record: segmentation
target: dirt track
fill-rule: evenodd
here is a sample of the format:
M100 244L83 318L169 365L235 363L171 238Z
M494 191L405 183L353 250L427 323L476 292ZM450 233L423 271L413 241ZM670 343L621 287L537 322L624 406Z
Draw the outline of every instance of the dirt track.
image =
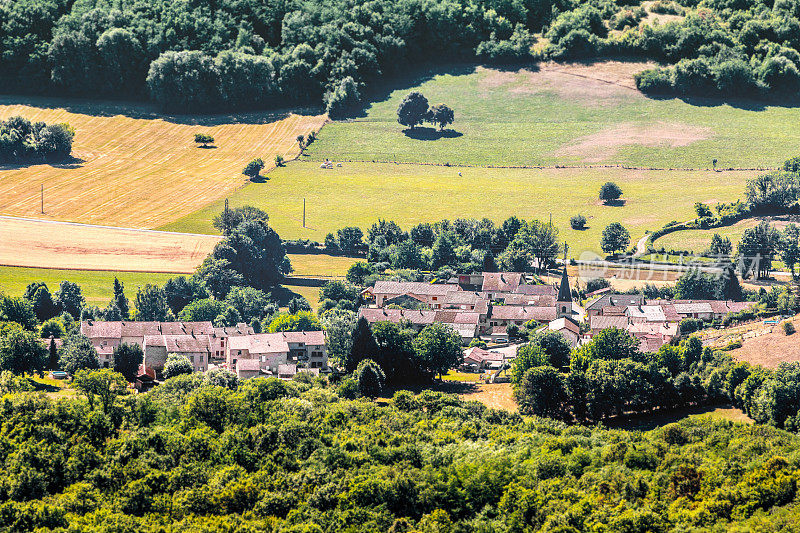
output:
M45 221L7 217L0 217L0 265L88 270L92 270L191 273L208 254L220 238L209 235L184 234Z

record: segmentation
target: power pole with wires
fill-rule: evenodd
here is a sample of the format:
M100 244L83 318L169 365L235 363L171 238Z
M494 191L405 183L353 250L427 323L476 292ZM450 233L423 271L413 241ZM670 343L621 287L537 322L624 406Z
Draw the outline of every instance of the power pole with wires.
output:
M303 228L307 227L306 226L306 200L307 199L303 198Z
M43 184L41 184L41 214L44 214L44 194L43 192L44 188Z

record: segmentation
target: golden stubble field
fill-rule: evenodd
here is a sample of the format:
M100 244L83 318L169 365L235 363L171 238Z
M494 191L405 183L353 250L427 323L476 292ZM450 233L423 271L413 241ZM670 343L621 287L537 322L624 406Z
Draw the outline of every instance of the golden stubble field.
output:
M69 123L76 131L72 154L75 159L72 163L60 165L0 166L0 214L5 215L137 228L155 228L171 222L227 195L246 183L241 171L249 160L260 156L271 169L277 154L289 160L298 154L297 135L319 130L327 118L323 115L300 115L292 113L268 113L199 117L165 117L152 113L147 107L89 103L64 106L62 101L46 99L26 99L23 103L10 99L0 99L0 120L16 115L49 123ZM215 138L214 148L199 148L193 141L194 133L206 132ZM41 213L40 193L44 184L44 214Z

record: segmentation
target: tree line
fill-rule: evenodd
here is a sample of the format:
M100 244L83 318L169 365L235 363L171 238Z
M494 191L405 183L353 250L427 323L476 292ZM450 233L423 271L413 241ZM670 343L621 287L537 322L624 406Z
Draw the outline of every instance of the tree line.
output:
M534 333L527 344L521 346L511 369L514 396L522 412L564 420L568 422L591 423L602 422L614 418L706 404L730 403L741 408L757 422L792 431L800 431L800 363L782 363L773 371L736 360L725 352L704 347L696 336L691 336L676 344L666 344L653 353L642 353L639 349L639 341L622 329L608 328L595 335L591 341L571 351L565 341L555 333Z
M423 64L443 65L463 60L493 63L528 63L541 59L574 59L640 56L673 65L641 72L636 81L641 91L707 95L713 91L725 96L773 94L796 95L800 87L800 26L797 13L787 5L745 0L734 5L684 0L672 10L687 12L684 18L639 29L644 10L606 0L577 5L559 0L529 0L514 2L467 0L456 8L442 1L374 0L353 4L345 0L264 2L243 0L198 4L161 0L110 5L59 0L20 0L0 5L0 90L14 93L150 98L167 110L196 112L322 102L333 116L343 116L359 106L367 93L383 80L414 72ZM535 33L545 36L545 46L534 51Z

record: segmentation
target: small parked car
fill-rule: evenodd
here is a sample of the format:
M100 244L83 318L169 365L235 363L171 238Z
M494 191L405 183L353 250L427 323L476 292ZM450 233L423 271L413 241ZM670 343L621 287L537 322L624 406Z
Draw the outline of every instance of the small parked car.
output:
M59 380L65 380L69 379L69 375L67 372L61 371L51 371L50 376L51 374L51 378Z

